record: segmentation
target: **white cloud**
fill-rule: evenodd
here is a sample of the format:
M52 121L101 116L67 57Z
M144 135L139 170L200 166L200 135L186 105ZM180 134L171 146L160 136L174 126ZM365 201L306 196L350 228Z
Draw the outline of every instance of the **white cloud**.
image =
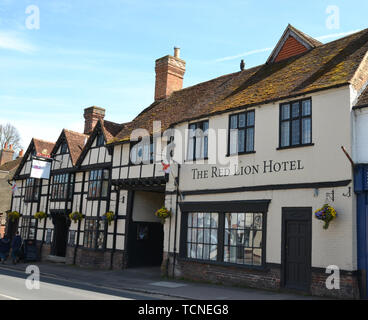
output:
M0 31L0 49L3 49L16 51L26 53L30 53L36 51L36 47L20 37L17 33Z

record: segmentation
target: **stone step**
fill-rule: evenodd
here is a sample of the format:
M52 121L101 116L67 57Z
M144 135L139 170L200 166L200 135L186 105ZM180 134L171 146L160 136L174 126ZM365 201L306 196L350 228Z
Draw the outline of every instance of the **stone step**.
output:
M64 257L56 256L52 255L48 255L46 258L46 261L57 263L66 263L66 258Z

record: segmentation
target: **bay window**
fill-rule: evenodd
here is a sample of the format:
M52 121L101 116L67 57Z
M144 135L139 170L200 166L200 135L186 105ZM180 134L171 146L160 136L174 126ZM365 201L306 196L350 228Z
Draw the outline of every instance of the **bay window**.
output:
M84 238L84 247L94 249L104 249L105 247L106 229L107 229L105 221L100 219L97 217L91 218L93 217L88 217L85 219Z
M39 200L40 186L40 179L30 178L29 177L26 181L25 190L25 201L28 202L35 202Z
M109 170L107 169L97 169L99 170L94 170L90 171L89 176L88 197L89 198L95 199L102 198L106 198L108 194L109 178Z
M59 175L54 175L52 179L52 184L51 199L54 200L71 200L72 198L73 191L74 185L74 175L72 174L57 174Z
M269 200L256 201L237 201L234 206L230 203L222 203L218 202L208 203L194 203L182 204L181 207L183 214L180 256L186 259L202 261L212 263L240 265L259 268L265 265L265 236L266 216ZM197 206L198 211L194 210ZM248 203L243 206L242 203Z

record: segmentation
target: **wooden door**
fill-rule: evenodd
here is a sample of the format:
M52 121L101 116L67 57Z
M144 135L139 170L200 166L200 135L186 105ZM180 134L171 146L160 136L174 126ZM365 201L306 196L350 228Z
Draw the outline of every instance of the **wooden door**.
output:
M308 292L310 288L311 274L311 226L312 208L283 208L283 228L282 235L283 241L282 252L282 273L283 279L282 283L285 288L306 291Z

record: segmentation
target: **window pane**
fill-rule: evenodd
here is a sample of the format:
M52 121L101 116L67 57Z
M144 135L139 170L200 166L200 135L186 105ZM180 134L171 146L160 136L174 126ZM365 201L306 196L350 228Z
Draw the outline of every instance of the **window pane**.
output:
M210 260L215 261L217 260L217 245L211 245L210 258Z
M194 138L190 138L188 142L188 154L187 159L189 160L193 160L194 152Z
M234 129L230 131L230 154L235 154L237 153L238 137L238 130L236 129Z
M245 150L245 130L238 130L238 152L244 152Z
M211 216L211 228L217 228L218 224L218 213L212 213Z
M311 119L309 118L303 118L302 121L302 143L304 144L311 143Z
M298 120L293 120L292 123L292 145L296 145L300 144L300 121Z
M311 115L311 101L309 100L304 100L302 103L302 115L304 116Z
M281 147L289 146L290 136L290 122L288 121L281 123Z
M284 120L289 119L290 117L290 105L288 104L284 105L282 105L281 110L281 119Z
M255 214L254 217L254 225L253 223L254 228L258 229L262 229L262 214Z
M246 151L249 152L254 151L254 128L249 128L247 129L246 142Z
M239 114L239 128L241 128L245 127L246 120L246 116L245 113L241 113L243 114Z
M187 243L187 256L190 258L210 260L217 260L217 228L214 227L217 226L217 221L213 222L218 215L217 213L188 213L188 218Z
M255 118L255 112L253 111L251 111L247 113L247 126L254 126Z
M204 149L203 147L204 151L203 149L204 154L204 158L207 158L208 156L208 136L205 136L204 139Z
M203 130L204 132L208 130L209 126L209 122L208 121L204 121L206 122L203 122Z
M209 213L205 213L204 216L204 227L209 228L210 228L211 224L211 214Z
M237 115L234 115L230 117L230 129L236 129L237 127Z
M257 247L260 248L262 243L262 231L254 231L253 236L253 247Z
M293 118L298 117L299 117L299 112L300 106L299 102L295 102L297 103L293 103L292 106L292 116Z
M262 263L262 249L254 249L253 252L253 265L261 265Z
M102 188L102 192L101 196L103 197L107 197L108 189L108 181L103 181Z
M203 158L203 137L198 137L197 135L196 142L195 153L196 159L200 159Z
M210 245L204 245L203 248L203 259L206 260L210 260Z

